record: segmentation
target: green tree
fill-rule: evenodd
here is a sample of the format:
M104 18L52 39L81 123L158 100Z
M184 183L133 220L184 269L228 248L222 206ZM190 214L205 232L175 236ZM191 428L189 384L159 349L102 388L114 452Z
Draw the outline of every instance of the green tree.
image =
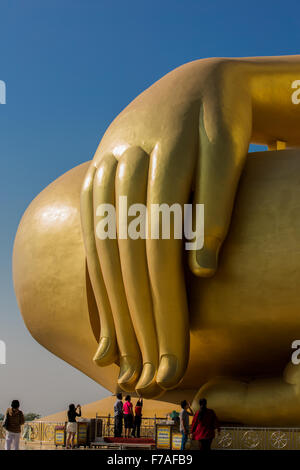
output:
M42 416L41 415L36 413L30 412L31 413L24 414L24 417L25 421L32 421L36 419L38 419Z

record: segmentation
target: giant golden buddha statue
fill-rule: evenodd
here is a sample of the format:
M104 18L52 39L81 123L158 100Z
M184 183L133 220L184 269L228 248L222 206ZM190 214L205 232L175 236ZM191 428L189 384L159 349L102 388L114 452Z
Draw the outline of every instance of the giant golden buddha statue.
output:
M110 390L120 389L169 401L205 396L222 420L261 425L298 423L300 416L300 374L297 366L290 364L292 341L300 337L299 308L300 226L298 213L300 205L300 106L295 94L300 83L300 55L287 57L199 60L185 65L168 74L136 98L111 124L102 139L93 160L73 169L48 186L29 206L20 224L15 241L13 266L15 290L24 320L31 333L42 345ZM204 205L204 246L196 250L186 251L182 240L172 236L168 239L146 237L135 239L120 237L120 224L115 237L100 238L96 228L105 215L97 209L103 204L112 204L119 215L121 196L127 196L128 205L178 204L182 207L190 202ZM247 154L250 142L267 145L272 151ZM146 229L152 233L150 218Z

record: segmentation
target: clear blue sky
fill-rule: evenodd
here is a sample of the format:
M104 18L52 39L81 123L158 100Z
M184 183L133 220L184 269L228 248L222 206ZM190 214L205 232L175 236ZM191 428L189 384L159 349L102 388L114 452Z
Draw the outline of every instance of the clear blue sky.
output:
M20 218L30 202L43 188L60 175L81 162L91 159L101 137L111 120L139 93L159 78L177 66L195 59L213 56L245 56L299 54L300 44L300 0L281 1L254 0L250 2L223 0L34 0L0 0L0 80L5 80L7 87L7 105L0 105L1 206L0 271L0 339L7 341L8 364L0 367L0 410L5 409L11 398L20 397L24 411L34 410L47 413L63 409L69 401L85 403L106 396L108 392L43 349L30 336L23 324L14 295L11 277L11 257L14 237Z

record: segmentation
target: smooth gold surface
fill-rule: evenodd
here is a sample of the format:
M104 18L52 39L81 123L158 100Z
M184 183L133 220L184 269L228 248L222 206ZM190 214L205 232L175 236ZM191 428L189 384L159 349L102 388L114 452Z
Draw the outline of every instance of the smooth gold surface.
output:
M292 341L300 337L299 309L300 305L299 277L300 255L299 245L300 229L300 151L285 150L249 154L240 184L229 233L220 256L218 271L212 279L202 279L185 270L190 313L190 338L191 350L189 364L183 379L176 389L165 393L161 399L176 403L185 398L192 400L199 388L221 419L258 425L298 425L300 418L299 380L296 365L282 372L290 359ZM86 163L73 169L48 186L31 204L24 215L16 235L13 264L15 291L26 325L35 339L52 352L83 372L111 391L117 390L118 366L98 367L92 360L100 335L98 312L86 269L85 255L80 226L79 202L81 185L90 163ZM175 325L172 320L169 330Z
M248 422L253 418L270 421L275 399L288 402L273 419L291 419L292 404L298 393L298 378L290 380L290 369L286 369L284 380L272 379L273 383L259 379L263 376L279 377L290 357L292 340L297 339L299 242L299 153L283 149L300 146L300 108L292 98L300 76L300 55L268 58L222 59L199 60L182 66L168 74L145 91L124 109L108 128L91 163L73 170L44 191L29 208L17 233L14 262L16 293L29 328L38 339L71 363L76 356L76 366L101 382L105 374L110 374L109 387L134 392L145 397L157 397L163 394L170 399L177 397L180 389L194 390L203 386L199 393L207 395L225 419ZM99 207L110 202L121 215L120 196L126 196L129 204L172 204L202 203L205 209L204 248L188 253L183 251L182 239L151 239L151 219L147 239L122 239L118 225L117 237L103 240L98 237ZM276 151L247 158L249 142L264 144ZM79 357L71 343L77 341L78 334L84 350ZM49 314L53 322L50 335L44 331ZM36 327L36 318L41 307L46 313ZM262 400L260 419L252 410ZM236 191L242 174L242 184L237 198ZM79 318L78 333L73 319ZM87 322L88 318L92 326L93 336ZM243 376L251 383L245 384Z
M14 284L20 310L22 313L27 327L35 339L50 351L100 383L104 379L109 389L114 390L118 374L118 366L112 365L107 368L99 368L92 359L96 350L100 329L98 313L89 279L86 273L86 264L80 224L79 202L80 194L80 185L87 165L83 164L59 178L42 192L30 205L26 211L19 226L15 241L13 261Z
M117 344L121 367L118 383L125 390L134 390L145 396L153 396L161 391L177 388L185 373L189 356L189 311L182 264L182 241L177 239L163 240L99 240L96 231L98 220L97 209L100 204L110 202L118 208L119 195L127 196L129 200L146 204L185 204L192 200L205 206L205 224L204 247L189 254L189 267L194 274L204 278L213 276L217 270L218 256L227 234L239 179L244 167L250 141L278 149L300 146L300 108L291 100L295 91L294 82L300 79L300 56L234 59L207 59L188 63L168 74L145 91L126 107L107 129L86 174L81 193L81 217L89 273L103 325L96 361L100 366L114 361ZM237 261L242 273L249 267L242 261ZM263 269L258 263L256 267L258 278ZM285 215L285 208L281 207L276 216Z

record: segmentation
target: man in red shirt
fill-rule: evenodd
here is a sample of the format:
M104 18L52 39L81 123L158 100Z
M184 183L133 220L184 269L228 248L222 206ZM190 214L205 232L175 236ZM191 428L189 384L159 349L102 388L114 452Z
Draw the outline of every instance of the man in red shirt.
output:
M211 447L211 443L215 436L215 430L216 428L220 434L220 428L219 423L217 417L215 413L212 409L207 409L207 402L205 398L199 400L200 409L196 413L193 419L192 424L191 430L193 439L199 441L199 449L203 451L209 451Z

